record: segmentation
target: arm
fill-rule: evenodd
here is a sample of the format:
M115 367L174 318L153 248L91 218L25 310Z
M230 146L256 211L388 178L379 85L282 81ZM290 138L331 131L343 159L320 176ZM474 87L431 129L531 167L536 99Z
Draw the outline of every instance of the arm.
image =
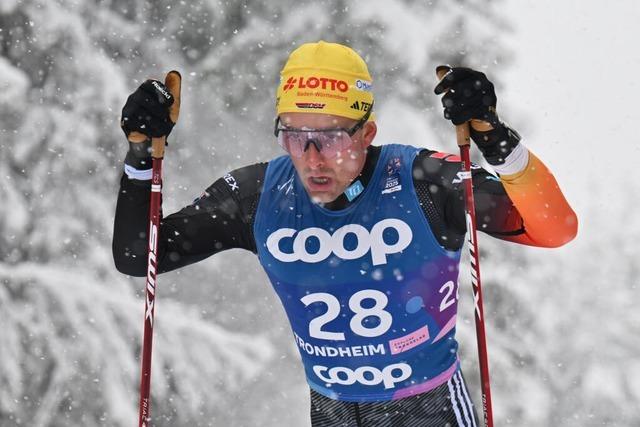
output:
M457 155L425 150L416 157L413 168L414 182L421 205L436 238L443 247L449 250L457 250L463 245L466 228L464 193L462 182L458 174L460 170L460 159ZM500 239L525 233L522 218L511 200L499 178L477 165L473 165L472 173L478 230Z
M120 272L135 276L145 276L147 267L147 232L149 225L149 209L151 190L152 161L150 151L152 138L168 136L176 122L180 103L179 86L173 92L161 82L154 80L147 80L129 96L122 111L121 126L129 143L129 150L125 159L125 173L122 177L116 210L112 248L115 265ZM217 252L231 248L242 248L255 251L252 229L253 217L261 189L266 164L257 164L233 172L213 183L201 197L180 211L161 220L158 241L157 264L158 272L166 272L201 260Z
M161 220L158 248L158 271L162 273L197 262L221 251L232 248L240 248L256 252L253 236L253 220L259 197L266 168L266 163L260 163L236 170L217 180L192 204ZM125 173L121 180L115 219L113 241L113 255L116 267L122 273L140 277L146 275L147 262L146 251L150 189L150 181L132 179Z
M505 240L528 245L543 247L559 247L571 241L577 234L578 222L577 217L565 198L555 178L549 169L532 153L521 144L507 158L505 164L493 167L500 173L500 179L506 192L521 216L523 224L523 233L516 235L507 235L500 237Z
M554 247L570 241L576 233L577 219L558 188L552 175L539 160L531 155L525 169L518 174L499 178L479 166L473 165L472 174L478 230L497 238L517 243L543 247ZM425 150L420 153L414 164L414 176L421 178L414 181L425 214L436 237L442 246L450 250L457 250L462 246L466 229L464 198L464 190L460 179L457 174L460 170L459 157L455 155ZM549 185L536 185L541 179ZM522 156L521 144L517 153Z
M553 175L545 165L521 144L519 135L499 120L496 111L497 100L493 85L484 74L467 68L451 68L434 89L436 94L445 93L442 99L445 117L457 125L470 121L471 136L485 158L500 176L503 189L512 204L510 208L496 200L496 194L487 186L488 192L473 176L478 228L502 239L524 244L543 247L558 247L572 240L577 233L577 217L565 199ZM458 211L458 200L454 197L452 210ZM482 224L484 217L489 217L492 224Z
M474 194L479 230L498 238L517 243L541 247L558 247L572 240L577 233L577 217L564 197L551 171L535 156L520 143L517 134L512 134L508 130L493 131L482 134L477 132L472 133L486 159L500 175L500 181L481 168L473 171ZM454 227L460 230L464 221L464 215L459 213L464 210L463 190L459 188L456 196L450 198L447 211Z

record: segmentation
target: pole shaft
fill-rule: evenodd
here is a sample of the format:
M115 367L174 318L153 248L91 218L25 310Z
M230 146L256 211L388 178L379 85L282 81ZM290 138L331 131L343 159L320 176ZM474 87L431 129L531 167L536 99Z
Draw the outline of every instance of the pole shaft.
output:
M477 236L477 223L476 219L470 156L470 123L466 122L456 126L456 134L457 144L460 148L461 164L465 195L465 214L467 226L470 255L473 290L475 310L474 310L481 382L482 402L485 427L493 427L492 403L491 398L487 348L484 318L483 302L480 271L479 252ZM437 77L441 80L451 71L451 67L443 65L436 68ZM476 125L482 127L488 125L478 120L471 120Z
M142 361L140 389L139 416L139 427L149 427L151 402L150 396L151 364L155 303L157 268L157 255L160 221L161 190L162 182L162 157L156 158L154 153L152 164L152 177L150 202L148 239L148 259L147 278L145 286L145 292L146 296L145 303L144 327L142 353L141 357Z
M139 427L148 427L151 419L150 415L151 403L150 389L153 333L155 304L157 268L157 256L161 216L162 186L162 164L167 136L151 137L152 161L152 176L149 215L147 281L145 285L145 308L143 342L141 358L141 371L139 413ZM165 85L173 97L174 101L169 107L169 114L170 120L174 125L178 120L181 101L181 76L178 71L172 70L165 76ZM137 133L138 142L144 142L148 136Z
M482 402L485 427L493 427L493 421L487 346L486 339L480 269L479 251L476 227L476 217L471 170L469 134L468 123L456 126L460 153L465 195L465 213L467 224L468 238L470 254L472 280L475 308L475 322L481 381ZM462 139L461 135L467 135L465 144ZM468 129L457 129L464 127Z

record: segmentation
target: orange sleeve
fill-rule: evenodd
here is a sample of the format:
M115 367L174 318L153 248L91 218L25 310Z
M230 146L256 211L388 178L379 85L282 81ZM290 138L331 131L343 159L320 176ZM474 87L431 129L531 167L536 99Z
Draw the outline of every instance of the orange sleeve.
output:
M500 179L507 193L520 215L524 224L524 233L513 236L501 236L502 239L522 244L541 247L559 247L571 241L577 235L578 223L577 216L568 203L559 187L555 178L551 172L533 153L529 152L529 158L527 166L520 172L510 175L501 175Z

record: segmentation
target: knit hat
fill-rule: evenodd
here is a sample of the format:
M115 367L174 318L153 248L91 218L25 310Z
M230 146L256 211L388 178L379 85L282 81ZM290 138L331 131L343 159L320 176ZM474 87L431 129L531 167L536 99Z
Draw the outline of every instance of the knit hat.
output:
M330 114L358 120L362 118L373 103L372 80L365 62L354 50L341 44L318 41L320 42L303 44L291 53L281 73L281 80L277 90L276 101L277 114L289 112L300 112ZM372 114L368 120L375 120Z

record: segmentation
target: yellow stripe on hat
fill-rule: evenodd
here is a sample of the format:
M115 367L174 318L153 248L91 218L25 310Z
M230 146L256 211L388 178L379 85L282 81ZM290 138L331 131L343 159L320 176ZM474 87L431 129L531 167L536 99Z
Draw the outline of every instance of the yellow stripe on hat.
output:
M320 42L304 44L291 53L281 73L281 80L277 90L276 101L277 114L292 112L300 112L329 114L356 119L361 119L373 103L372 80L365 62L355 51L343 44ZM368 120L374 120L373 113Z

